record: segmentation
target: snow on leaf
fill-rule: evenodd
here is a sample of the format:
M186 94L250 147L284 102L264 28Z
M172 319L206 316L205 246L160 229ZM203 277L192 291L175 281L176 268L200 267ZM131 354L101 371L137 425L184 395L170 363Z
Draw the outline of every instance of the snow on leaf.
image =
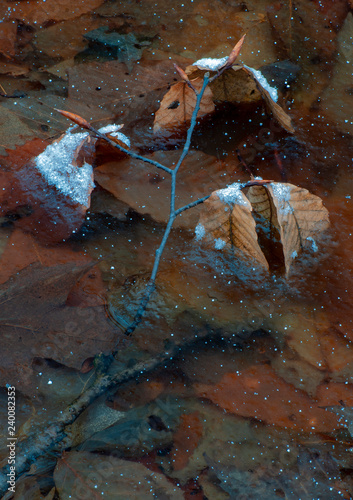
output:
M327 209L323 205L322 200L305 189L296 186L291 184L277 183L273 182L265 187L269 192L276 208L281 240L285 262L286 274L290 272L291 265L296 255L306 248L310 248L315 251L318 247L316 242L320 236L329 226L329 218Z
M264 89L269 93L273 101L277 102L278 98L278 92L276 88L271 86L270 85L264 76L261 72L261 71L257 70L246 65L244 65L244 68L248 69L251 73L255 79L261 86Z
M244 261L253 266L255 261L255 264L268 271L269 266L259 246L255 226L255 222L252 216L252 208L249 201L241 190L242 184L236 183L225 189L213 192L209 199L205 202L200 216L199 225L203 226L205 233L203 239L203 243L211 248L229 252L236 258Z
M184 81L174 84L163 98L159 110L155 113L154 125L153 129L154 133L161 132L182 126L190 121L193 112L196 104L196 93ZM198 115L200 117L213 112L215 108L213 101L213 95L211 89L207 87L202 98ZM196 78L190 82L196 90L200 91L203 83L202 78Z
M114 124L110 124L110 125L105 126L98 129L99 132L103 134L108 134L113 137L116 137L119 141L123 143L128 147L131 145L130 140L126 135L118 131L124 126L122 124L118 125Z
M294 133L294 129L290 117L284 110L277 102L278 96L277 89L270 86L266 79L261 72L249 67L244 65L243 69L251 75L257 83L258 86L263 98L270 109L275 119L279 122L282 127L290 133Z
M37 168L49 185L54 186L60 192L71 199L75 203L82 205L88 208L90 203L90 194L94 186L93 179L93 171L92 166L85 162L79 167L76 162L78 154L80 150L88 139L89 135L87 132L74 134L69 130L57 141L51 144L39 155L34 160L35 164Z
M208 71L216 71L222 68L225 64L228 59L227 55L226 57L220 58L203 58L193 63L193 66L196 66L198 69Z
M271 247L268 239L263 252L259 245L255 222L252 212L261 217L262 223L271 238L279 237L282 248L286 275L290 274L293 263L303 250L310 248L314 252L318 250L317 241L321 235L329 226L328 212L322 203L320 198L310 193L305 189L290 184L272 182L262 186L251 186L246 195L241 191L245 186L239 183L235 183L222 190L214 191L209 199L205 202L196 231L198 238L211 248L232 252L235 256L242 255L244 261L251 265L252 258L265 269L270 269L265 255L271 255Z

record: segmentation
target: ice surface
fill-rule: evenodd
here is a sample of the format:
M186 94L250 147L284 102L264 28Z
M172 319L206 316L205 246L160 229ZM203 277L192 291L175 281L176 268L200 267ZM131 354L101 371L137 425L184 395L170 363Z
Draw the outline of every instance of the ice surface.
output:
M256 70L255 69L245 65L243 66L248 69L263 88L268 91L273 101L277 102L278 98L278 92L276 88L271 86L268 82L264 76L260 71Z
M204 237L205 233L205 229L203 225L199 223L198 223L195 229L196 240L200 240Z
M307 240L311 242L311 244L313 252L317 252L318 251L318 247L317 244L313 238L309 236L309 237L306 238Z
M48 184L54 186L58 191L67 196L74 202L85 206L89 206L89 197L94 185L92 179L93 171L92 166L85 162L82 167L78 167L73 164L76 154L76 150L85 138L89 135L88 132L80 133L71 133L71 129L68 130L62 139L49 145L35 160L35 165Z
M192 64L197 67L202 70L216 71L221 68L225 63L227 61L228 57L224 57L219 59L215 58L203 58Z
M129 147L130 147L130 142L129 138L120 132L118 131L124 126L122 125L111 124L104 127L101 127L98 131L103 134L108 134L108 133L112 136L117 138L117 139L125 144Z
M226 188L216 191L217 195L218 195L219 199L225 203L236 203L242 205L249 205L249 202L241 190L244 184L238 183L233 183Z
M226 245L226 242L220 238L218 238L214 240L215 245L215 249L220 250Z

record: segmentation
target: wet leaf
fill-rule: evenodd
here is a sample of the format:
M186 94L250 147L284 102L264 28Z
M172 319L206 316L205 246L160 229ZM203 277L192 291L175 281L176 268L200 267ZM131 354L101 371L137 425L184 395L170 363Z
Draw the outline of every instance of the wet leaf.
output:
M44 150L42 141L32 141L27 147L19 148L19 151L11 152L11 156L7 160L7 166L12 169L2 174L6 185L1 194L1 210L3 215L11 213L11 216L17 218L16 225L32 232L43 242L54 242L61 241L69 236L81 226L90 203L90 195L93 188L93 168L88 162L93 153L93 144L88 133L72 134L69 129L62 137L47 146ZM31 151L40 149L43 151L31 158Z
M283 250L286 274L290 273L292 263L301 251L309 248L315 253L318 249L317 240L329 226L328 210L323 206L320 198L310 193L305 189L290 184L272 182L262 186L251 186L248 192L248 198L241 192L245 184L235 183L222 190L215 191L212 195L204 204L200 217L199 223L195 230L197 240L203 240L207 245L216 249L230 252L237 257L238 250L242 253L245 262L249 257L264 269L269 269L268 263L259 245L252 210L260 215L266 220L269 230L276 229L279 233Z
M296 389L281 378L267 365L255 365L243 370L224 375L219 383L215 385L195 384L196 391L200 397L206 397L216 404L230 412L247 417L253 417L265 422L290 429L291 428L310 432L314 429L318 432L331 432L339 426L336 416L332 418L305 393Z
M111 161L96 168L94 172L96 182L123 202L138 212L144 214L150 214L152 218L163 223L167 222L170 204L170 181L169 176L146 165L140 161L129 158L118 162ZM219 188L234 177L234 165L223 163L215 158L200 151L190 150L188 155L183 162L176 181L176 204L178 208L212 192L215 188ZM145 156L172 168L180 158L180 151L159 151ZM182 227L193 230L197 222L200 206L186 211L173 223L177 227Z
M125 63L130 73L135 62L141 59L144 49L152 43L145 38L139 41L136 37L134 33L123 34L109 29L109 27L102 26L85 34L84 37L92 44L100 46L110 50L112 53L120 62Z
M15 45L17 37L17 23L10 21L4 21L3 18L0 27L0 53L4 55L5 57L10 58L15 55Z
M179 488L170 483L164 475L153 472L141 464L123 460L110 456L102 456L85 452L70 451L59 461L54 473L54 480L61 499L64 500L72 498L87 498L96 499L104 497L109 500L126 500L126 498L133 500L162 498L168 500L181 500L185 497Z
M27 2L17 2L13 7L4 4L1 9L0 14L2 18L4 16L9 19L15 19L31 25L41 25L46 22L55 21L61 21L67 19L72 19L80 16L85 13L89 12L103 3L103 0L87 0L73 4L71 0L46 0L46 2L39 2L31 0Z
M175 129L187 124L190 120L196 104L197 97L193 89L185 82L179 82L173 86L165 95L158 110L155 115L154 125L153 129L154 133ZM211 89L207 87L201 101L200 108L197 116L201 117L213 112L215 108L213 101L213 95ZM202 79L198 78L189 81L197 91L200 91L203 83Z

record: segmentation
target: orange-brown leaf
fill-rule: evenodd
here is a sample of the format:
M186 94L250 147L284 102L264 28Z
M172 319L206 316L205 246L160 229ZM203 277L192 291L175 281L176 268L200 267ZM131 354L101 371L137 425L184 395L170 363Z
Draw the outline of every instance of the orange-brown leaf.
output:
M197 98L193 89L185 82L179 82L173 85L165 95L158 110L155 115L154 126L154 133L161 132L165 130L177 129L183 126L189 122L195 107ZM213 112L215 108L213 100L213 95L210 88L206 87L200 106L200 109L197 116L200 117ZM203 82L202 78L196 78L190 82L196 90L200 92Z

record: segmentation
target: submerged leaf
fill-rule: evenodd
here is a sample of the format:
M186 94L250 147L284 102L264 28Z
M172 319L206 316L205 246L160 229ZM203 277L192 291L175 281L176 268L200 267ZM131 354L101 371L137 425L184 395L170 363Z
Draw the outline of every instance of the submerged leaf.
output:
M175 127L177 128L190 121L193 112L196 104L197 97L193 89L185 82L179 82L173 85L164 97L158 110L155 115L154 125L153 129L155 133L165 130L169 130ZM200 105L200 109L197 116L200 117L213 112L215 108L213 101L213 96L210 88L206 88ZM201 78L196 78L190 82L196 90L200 91L203 83Z

